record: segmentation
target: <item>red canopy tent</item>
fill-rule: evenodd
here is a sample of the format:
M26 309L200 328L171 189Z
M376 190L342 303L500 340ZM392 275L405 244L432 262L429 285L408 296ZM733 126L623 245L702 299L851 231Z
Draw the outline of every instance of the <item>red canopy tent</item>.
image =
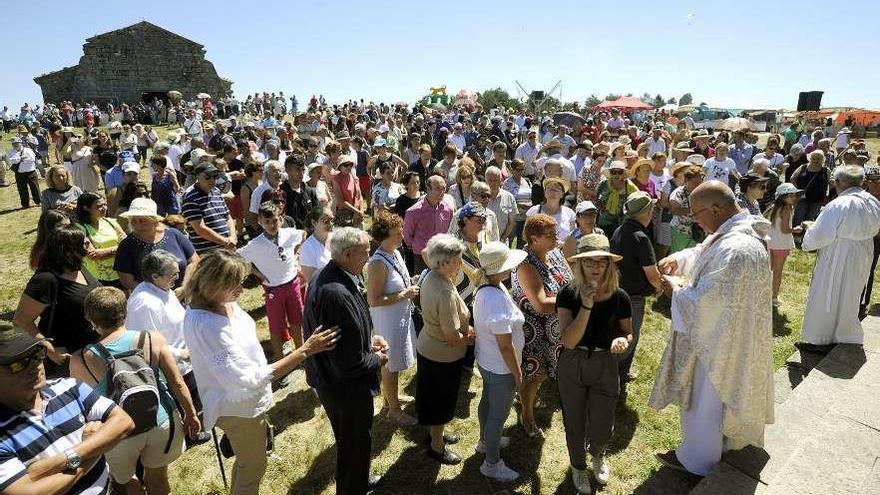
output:
M625 112L629 112L645 110L650 110L654 108L653 106L646 103L635 97L629 96L625 96L612 101L605 101L594 107L597 109L617 109Z

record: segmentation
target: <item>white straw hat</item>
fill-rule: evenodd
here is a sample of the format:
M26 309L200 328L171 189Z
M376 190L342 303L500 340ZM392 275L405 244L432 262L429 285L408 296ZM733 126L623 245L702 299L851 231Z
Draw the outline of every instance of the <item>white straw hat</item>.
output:
M515 249L511 250L506 244L498 241L493 241L484 245L479 254L479 262L486 275L495 275L509 270L513 270L523 262L527 256L526 251Z
M164 218L157 213L157 205L151 198L144 198L135 198L127 211L117 215L124 218L139 217L150 217L162 221Z

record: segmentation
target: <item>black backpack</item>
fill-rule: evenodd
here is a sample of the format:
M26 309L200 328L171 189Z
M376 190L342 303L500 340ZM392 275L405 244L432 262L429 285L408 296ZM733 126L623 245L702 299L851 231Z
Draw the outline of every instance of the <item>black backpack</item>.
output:
M162 399L165 389L159 380L148 359L144 357L144 339L150 339L150 348L153 348L149 332L140 332L137 346L131 350L112 355L105 346L98 342L93 345L98 354L107 364L106 376L108 385L106 395L125 411L133 420L135 427L130 435L134 436L148 431L157 426L158 407L166 407L170 420L170 435L164 452L169 452L175 427L171 409ZM83 363L95 381L100 382L88 367L83 356Z

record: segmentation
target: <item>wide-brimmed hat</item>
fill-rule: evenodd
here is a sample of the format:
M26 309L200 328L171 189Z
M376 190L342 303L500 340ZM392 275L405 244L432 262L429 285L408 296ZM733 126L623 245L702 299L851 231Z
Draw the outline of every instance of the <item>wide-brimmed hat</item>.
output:
M777 187L775 192L774 199L778 199L783 196L790 194L800 194L804 193L804 190L797 188L794 184L790 183L782 183Z
M311 172L317 169L322 169L323 165L319 163L315 162L313 162L306 167L306 175L310 175Z
M851 132L851 130L847 127L842 127L838 133L839 134L850 134Z
M527 256L527 252L519 249L511 249L504 243L498 241L494 241L485 244L482 248L479 254L479 260L481 267L487 276L494 275L516 268L524 261Z
M613 160L608 166L604 171L603 169L603 174L606 178L610 178L612 174L611 173L612 170L622 170L625 172L628 170L625 162L618 160Z
M632 139L625 135L623 135L618 138L617 142L625 146L630 144L632 143Z
M353 167L356 163L355 158L350 155L346 154L340 156L337 163L337 167L341 167L344 164L351 164Z
M610 252L610 243L607 237L601 234L593 233L584 235L578 240L577 247L577 253L568 259L569 262L586 258L595 258L608 257L614 262L620 261L623 257Z
M657 200L651 197L647 192L639 190L628 195L623 206L623 212L625 216L632 217L641 213L651 205L656 204Z
M27 356L34 352L36 347L42 345L42 341L48 341L52 339L34 337L26 332L17 329L10 323L6 321L0 321L0 364L9 364L16 361L20 358Z
M554 139L549 141L543 145L542 150L546 151L550 149L562 149L563 147L562 143L561 143L557 140Z
M553 183L558 184L563 188L565 194L569 193L570 187L570 182L566 179L555 177L550 178L545 178L542 183L543 188L546 190L548 185Z
M123 218L142 217L148 217L163 221L163 216L158 215L157 210L157 204L152 199L148 198L140 197L133 199L128 210L118 215Z
M629 169L629 174L634 177L638 169L643 166L648 166L649 168L653 168L653 161L644 158L642 159L638 159Z
M677 143L673 149L673 152L677 151L682 152L693 153L694 151L689 142L685 141L682 141Z
M680 169L694 165L692 163L684 161L680 161L682 162L677 162L672 165L669 170L670 176L674 177Z
M684 160L694 165L702 167L705 163L707 158L702 155L698 154L691 154Z
M739 178L740 189L744 191L745 189L754 184L756 184L769 181L769 177L765 176L760 176L754 173L749 173Z

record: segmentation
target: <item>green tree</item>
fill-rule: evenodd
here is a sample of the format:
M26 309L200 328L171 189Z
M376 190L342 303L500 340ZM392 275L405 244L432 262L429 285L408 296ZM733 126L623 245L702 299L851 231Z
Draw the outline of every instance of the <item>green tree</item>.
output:
M693 103L693 98L691 94L692 93L685 93L679 100L679 105L688 105Z
M620 95L618 94L610 93L605 97L605 101L611 101L616 100L620 98Z
M520 109L521 105L520 101L514 98L506 91L499 87L498 87L482 92L478 97L478 102L486 109L497 107Z
M669 104L677 104L677 101L675 97L672 97L668 99L666 103Z
M643 93L639 99L643 102L648 104L652 104L653 100L653 99L649 93L645 92L646 93Z
M662 107L665 103L665 101L661 95L657 94L650 103L656 108Z
M591 94L585 101L585 107L589 108L593 108L594 107L602 102L595 94Z

